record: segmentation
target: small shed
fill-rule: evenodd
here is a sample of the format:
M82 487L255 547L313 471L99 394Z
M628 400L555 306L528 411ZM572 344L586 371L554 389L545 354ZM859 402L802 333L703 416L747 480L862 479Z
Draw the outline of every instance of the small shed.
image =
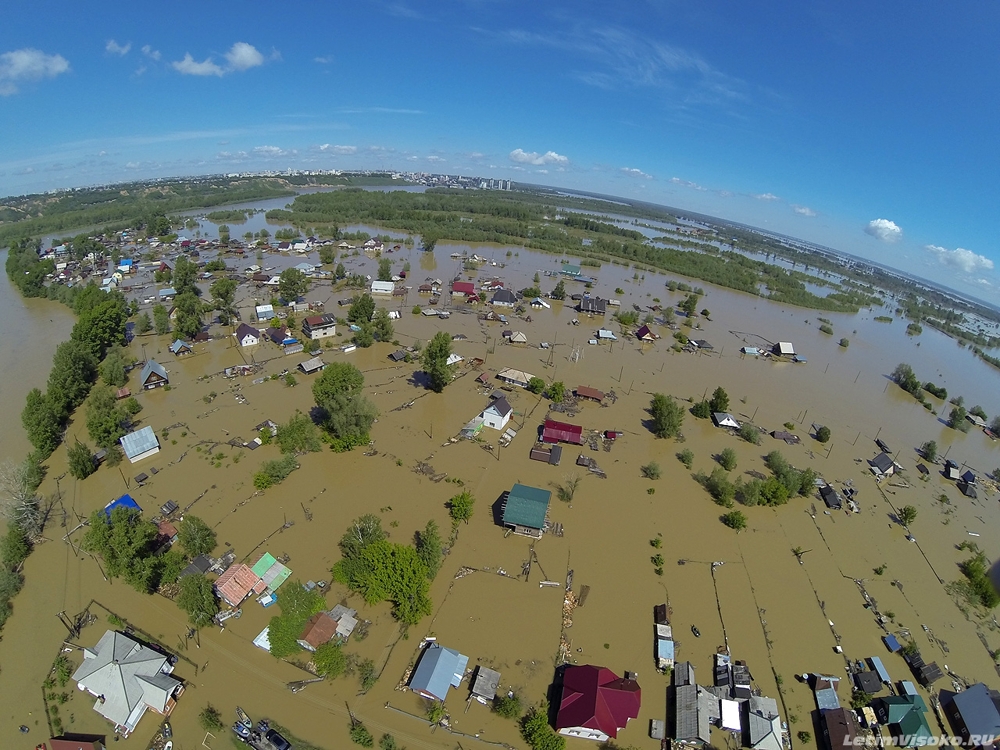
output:
M580 385L575 389L574 394L579 398L592 400L598 402L603 401L605 394L600 390L587 386Z
M878 675L881 680L886 684L891 684L892 681L880 657L877 656L873 656L866 659L871 667Z
M314 357L299 364L298 367L303 373L309 375L323 370L326 365L320 357Z
M176 357L184 354L190 354L192 351L192 347L182 340L177 338L170 346L170 350Z
M828 508L838 510L842 508L842 501L838 492L831 485L823 485L819 490L821 497Z
M499 672L495 670L478 665L472 682L471 691L472 696L482 703L485 704L493 700L496 696L499 686L501 676Z
M891 653L895 653L901 650L901 646L895 635L887 634L882 637L884 644Z
M406 352L400 349L388 355L389 359L394 362L399 362L405 360L406 356Z
M134 464L157 453L160 449L158 441L152 427L147 425L141 429L128 434L119 439L127 458Z

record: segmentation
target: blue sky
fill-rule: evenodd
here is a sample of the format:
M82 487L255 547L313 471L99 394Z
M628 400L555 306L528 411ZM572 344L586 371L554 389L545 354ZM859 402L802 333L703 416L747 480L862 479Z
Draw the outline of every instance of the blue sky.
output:
M0 196L157 176L289 168L376 168L474 174L629 196L746 222L880 261L1000 303L999 139L1000 103L1000 2L689 2L571 3L474 0L333 3L101 2L84 4L41 0L6 13L0 35Z

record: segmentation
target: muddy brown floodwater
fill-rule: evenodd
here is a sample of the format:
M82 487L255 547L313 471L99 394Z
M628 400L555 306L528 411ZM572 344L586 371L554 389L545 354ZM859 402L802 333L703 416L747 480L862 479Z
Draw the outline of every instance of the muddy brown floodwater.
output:
M909 629L925 656L965 679L1000 686L987 649L1000 648L1000 633L964 615L941 585L958 577L959 543L973 538L988 553L996 548L1000 518L995 487L984 487L972 502L933 470L928 482L917 481L915 446L932 438L953 458L987 472L1000 462L995 448L981 432L955 434L884 377L900 360L995 413L996 375L945 337L927 331L918 343L904 337L900 323L875 324L872 313L833 317L835 340L817 331L817 312L781 306L701 284L711 316L697 333L715 346L714 354L672 353L668 329L655 345L622 340L609 347L586 344L601 323L559 303L507 326L483 323L456 304L448 321L411 315L416 290L399 303L398 339L427 341L438 329L469 337L453 346L464 358L483 357L490 372L513 366L544 378L616 392L613 405L582 404L567 420L591 429L623 432L610 452L566 447L559 468L530 461L527 455L549 403L520 390L510 394L518 434L508 449L488 451L473 441L448 442L485 406L497 381L482 389L469 368L441 394L428 393L413 380L415 366L389 362L390 344L325 358L353 362L366 374L366 392L382 413L372 432L377 455L312 453L284 483L255 494L251 475L278 450L269 445L252 452L227 445L265 419L282 420L313 405L309 377L298 374L298 386L220 377L222 370L251 356L271 375L302 361L268 344L243 352L229 338L199 345L183 360L168 354L169 337L145 337L131 346L168 366L172 389L139 394L142 421L161 435L161 452L137 465L102 469L81 483L66 474L64 448L54 454L42 492L64 494L25 569L26 582L0 642L0 747L30 747L46 737L41 685L67 634L55 614L75 614L95 600L181 655L176 674L189 685L172 716L175 750L199 749L206 738L196 716L210 702L231 722L238 704L253 717L268 716L321 748L347 747L348 707L377 735L388 731L409 748L493 747L498 742L523 747L514 722L497 718L476 702L466 707L467 686L452 691L446 704L458 735L428 728L419 698L396 689L426 635L502 672L502 683L533 703L544 697L559 657L563 588L538 586L574 571L573 590L590 589L566 633L572 661L637 672L644 698L640 717L618 736L621 743L650 749L649 719L664 717L666 680L654 670L652 607L669 600L680 659L693 661L700 681L710 682L712 654L723 645L748 662L757 686L780 701L792 732L811 730L812 693L793 677L806 671L843 675L846 660L882 654L893 679L911 679L900 657L885 654L878 627L856 580L894 617L890 630ZM119 581L106 582L98 565L61 540L78 520L128 490L150 517L169 499L216 527L221 547L242 558L258 548L289 556L294 579L328 580L342 530L360 513L378 513L393 539L407 543L429 518L448 530L446 501L460 489L414 471L418 461L463 482L478 500L431 589L435 611L402 639L387 604L371 607L336 584L327 589L330 606L345 599L372 623L369 635L346 650L375 660L382 675L370 693L359 696L354 676L309 686L294 695L285 685L309 676L251 644L273 614L250 600L241 619L201 631L199 642L185 641L186 619L169 599L138 594ZM738 535L719 523L722 511L674 456L683 447L695 453L693 470L709 472L726 446L739 455L733 476L766 471L762 455L777 448L798 468L812 467L830 482L854 481L862 511L825 513L819 497L797 498L777 509L745 508L750 528ZM790 447L767 436L759 448L687 415L683 441L653 439L642 423L652 392L699 398L719 385L729 391L734 415L772 430L793 421L803 444ZM564 536L544 535L528 581L514 579L529 556L530 541L495 526L491 506L515 481L549 489L575 475L583 478L570 504L553 498L549 519L564 526ZM21 400L72 323L64 309L44 303L28 307L20 326L44 328L45 353L35 336L25 339L26 360L2 359L20 389L3 392L8 424L14 424ZM631 268L604 266L595 292L644 305L681 301L655 273L633 281ZM508 259L503 248L477 249L509 266L480 269L478 278L498 275L520 288L536 270L556 269L556 259L522 250ZM744 338L792 341L809 356L809 364L776 363L738 354ZM87 696L70 687L60 714L67 731L109 733ZM455 275L454 246L439 245L436 255L404 252L414 267L408 284ZM878 489L863 460L874 456L876 435L897 451L907 487L892 479ZM71 646L74 667L110 624L102 608ZM157 725L151 714L119 748L145 748ZM891 514L906 503L919 509L911 543ZM600 479L573 464L580 451L596 459L609 478ZM824 447L808 436L811 422L830 426L834 438ZM7 457L24 455L24 437L6 434L2 446ZM662 535L663 576L653 573L651 539ZM525 348L501 343L503 327L526 332ZM653 459L663 468L660 480L644 480L639 468ZM309 300L346 296L321 284L309 292ZM374 273L373 260L350 258L349 269ZM160 471L141 488L130 478L153 467ZM228 729L204 746L229 747ZM853 342L846 352L834 343L843 334ZM495 445L499 433L485 429L482 440ZM68 433L85 437L78 419ZM463 566L479 570L456 579Z

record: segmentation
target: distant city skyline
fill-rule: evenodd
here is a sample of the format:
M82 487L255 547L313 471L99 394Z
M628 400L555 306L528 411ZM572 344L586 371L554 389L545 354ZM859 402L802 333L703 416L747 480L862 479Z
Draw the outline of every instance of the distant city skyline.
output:
M929 2L771 4L740 7L714 0L692 5L668 2L540 4L494 0L456 0L450 4L376 1L337 7L296 2L284 6L175 3L168 10L100 2L86 12L61 0L42 0L11 14L0 31L0 193L4 196L157 177L284 169L382 169L471 175L622 196L706 214L821 244L932 280L995 304L1000 300L996 171L1000 152L993 128L1000 110L999 3L946 6Z

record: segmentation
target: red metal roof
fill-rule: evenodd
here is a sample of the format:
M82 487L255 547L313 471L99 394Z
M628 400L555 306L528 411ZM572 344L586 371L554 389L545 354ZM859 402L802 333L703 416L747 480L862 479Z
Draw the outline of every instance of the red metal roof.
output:
M472 282L455 281L452 285L452 293L458 293L471 294L475 293L475 286Z
M578 445L583 443L582 436L582 426L574 425L551 420L546 420L544 424L542 438L543 442L551 443L564 442Z
M618 730L625 727L629 719L637 718L641 703L641 690L635 681L619 678L608 668L587 665L570 667L565 670L561 700L555 723L555 729L582 727L598 730L612 738L616 738Z

